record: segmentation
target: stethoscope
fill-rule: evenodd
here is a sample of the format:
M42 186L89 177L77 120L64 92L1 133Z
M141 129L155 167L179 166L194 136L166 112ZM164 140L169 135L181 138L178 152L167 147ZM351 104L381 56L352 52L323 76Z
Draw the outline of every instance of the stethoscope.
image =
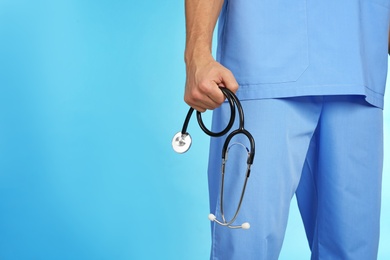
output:
M246 222L239 225L233 225L239 213L245 193L246 188L254 158L255 152L255 142L252 136L244 127L244 113L240 102L233 92L226 88L220 87L221 90L229 102L231 113L230 119L225 129L219 132L213 132L206 128L202 119L201 113L197 110L197 120L200 127L207 135L214 137L219 137L228 133L232 127L235 120L236 111L236 107L239 114L239 128L231 132L227 137L224 143L222 151L222 172L220 188L220 211L222 220L218 220L214 214L209 214L209 220L214 222L220 225L235 229L239 228L246 229L250 229L250 224ZM250 149L245 147L248 153L246 175L238 205L232 220L226 220L224 213L224 189L225 167L228 157L229 148L236 143L229 146L229 143L235 135L244 135L249 141L250 145ZM177 133L172 140L173 149L178 153L184 153L190 148L192 141L191 137L187 131L187 128L194 109L191 107L188 112L183 125L182 131Z

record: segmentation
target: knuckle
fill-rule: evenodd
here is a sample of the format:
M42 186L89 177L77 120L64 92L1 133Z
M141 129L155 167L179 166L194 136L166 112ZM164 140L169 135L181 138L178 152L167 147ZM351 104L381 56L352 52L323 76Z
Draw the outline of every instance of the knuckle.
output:
M193 102L197 102L201 100L202 96L199 92L195 91L197 92L193 92L191 96L191 101Z
M208 83L208 82L204 80L205 81L201 81L198 86L199 90L202 92L207 93L209 88Z

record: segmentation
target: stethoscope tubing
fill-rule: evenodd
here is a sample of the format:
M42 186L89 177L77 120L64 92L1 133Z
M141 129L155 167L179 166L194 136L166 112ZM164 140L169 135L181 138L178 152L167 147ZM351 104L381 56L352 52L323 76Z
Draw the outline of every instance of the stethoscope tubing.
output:
M229 103L231 112L231 116L227 125L222 131L218 132L213 132L208 129L205 125L202 118L201 112L197 111L196 110L196 115L198 123L203 132L210 136L215 137L219 137L224 135L229 132L229 131L232 127L234 123L236 110L235 112L235 105L238 100L232 92L226 88L224 88L220 87L221 91L223 92L227 99ZM181 133L184 134L188 134L187 131L187 127L188 129L189 122L194 111L194 108L191 107L189 110L185 119ZM242 108L240 104L241 109L242 111Z
M227 136L222 149L222 171L220 191L220 210L222 221L217 219L215 215L211 214L209 215L209 219L223 226L226 226L230 228L238 228L249 229L249 223L244 223L241 225L232 225L237 218L242 204L251 170L251 166L253 162L255 153L255 142L253 137L244 127L244 112L241 104L235 94L228 89L223 87L219 87L225 96L230 106L231 114L228 124L221 132L213 132L208 129L203 122L201 113L197 110L196 114L198 123L203 132L212 137L219 137L228 133L231 129L234 123L237 109L239 116L239 127ZM233 218L228 221L226 220L224 212L224 197L225 167L228 155L230 141L231 141L233 137L240 134L245 135L250 144L250 150L247 149L248 153L246 174L240 198ZM185 119L181 133L178 133L179 137L179 142L189 136L187 129L189 122L195 109L191 107L188 112Z

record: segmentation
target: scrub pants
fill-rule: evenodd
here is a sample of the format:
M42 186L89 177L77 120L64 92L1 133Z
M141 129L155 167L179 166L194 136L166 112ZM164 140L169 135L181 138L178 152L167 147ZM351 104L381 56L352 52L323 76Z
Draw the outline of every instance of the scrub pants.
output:
M249 222L251 226L250 230L231 229L212 223L212 242L211 259L227 260L278 259L285 233L291 199L295 193L312 253L312 259L368 260L377 258L379 235L382 166L383 162L383 117L382 110L367 103L363 96L345 95L347 96L314 96L242 101L245 115L245 128L251 132L256 142L256 154L241 210L235 224ZM247 140L242 136L238 136L232 143L227 162L225 180L224 210L226 219L230 220L236 209L245 176L247 154L241 143L249 147ZM209 173L210 210L220 219L220 204L221 152L225 138L211 138ZM225 103L213 113L213 131L222 130L230 118L230 106Z

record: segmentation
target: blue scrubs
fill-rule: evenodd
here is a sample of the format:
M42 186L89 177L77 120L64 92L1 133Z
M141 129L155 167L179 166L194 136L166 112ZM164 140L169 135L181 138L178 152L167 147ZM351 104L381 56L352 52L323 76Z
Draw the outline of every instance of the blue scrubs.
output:
M390 5L390 0L300 0L288 1L266 0L225 0L219 22L217 60L232 71L240 86L238 93L239 99L251 99L316 95L363 95L369 103L382 108L387 70L387 59Z
M299 206L312 252L312 259L376 259L378 245L382 165L383 155L382 110L367 103L363 96L313 96L285 98L249 100L242 102L246 118L246 127L252 134L256 141L256 154L241 211L236 222L238 224L248 221L251 225L250 230L233 230L216 224L212 224L212 244L211 259L227 260L278 259L286 228L290 203L291 199L296 191ZM225 214L229 220L235 212L245 174L247 153L240 145L232 145L226 168ZM212 138L209 169L210 210L220 219L219 202L219 191L221 164L221 150L225 138ZM230 116L230 107L225 103L213 113L213 130L221 130L221 126L227 124ZM246 138L239 136L231 142L243 143L248 146Z
M251 230L232 230L212 224L212 259L226 260L231 259L277 259L281 248L288 217L291 197L296 193L312 254L312 259L376 259L379 235L379 221L382 163L382 113L387 71L387 59L390 10L390 0L302 0L286 1L264 0L225 0L219 22L217 60L232 71L240 86L237 95L242 100L246 117L246 128L251 131L256 141L256 155L238 224L247 221L251 223ZM240 193L246 165L246 155L240 145L232 147L228 163L225 211L228 219L234 213ZM210 211L219 213L218 196L223 138L212 138L210 152L209 173ZM213 130L222 129L230 115L229 107L225 104L213 114Z

